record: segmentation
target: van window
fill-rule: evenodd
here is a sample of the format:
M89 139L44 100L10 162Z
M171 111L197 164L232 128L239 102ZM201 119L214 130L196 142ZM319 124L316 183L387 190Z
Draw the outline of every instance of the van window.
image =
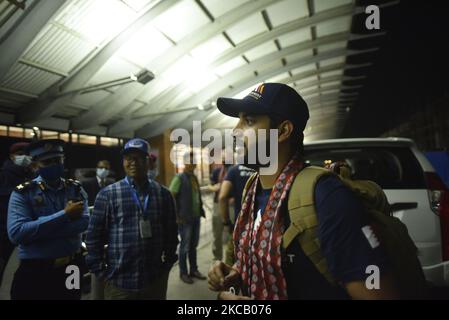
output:
M377 183L384 189L426 189L426 185L422 168L413 153L409 148L399 147L370 147L338 148L332 149L328 147L320 149L315 146L307 148L307 145L305 148L305 159L310 164L323 167L326 162L332 162L343 161L347 163L351 169L351 174L353 179L371 180Z

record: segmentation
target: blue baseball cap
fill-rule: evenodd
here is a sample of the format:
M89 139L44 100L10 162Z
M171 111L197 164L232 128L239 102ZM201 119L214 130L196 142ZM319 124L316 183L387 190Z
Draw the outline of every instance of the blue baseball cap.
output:
M150 146L148 142L143 139L139 138L135 138L130 140L126 143L122 152L122 155L126 154L133 151L137 151L143 153L147 156L149 155Z
M252 91L244 99L236 99L220 97L217 101L217 108L224 114L233 117L239 117L239 113L243 112L248 114L267 115L277 115L289 120L302 132L304 130L309 118L309 112L307 104L295 89L287 85L280 83L266 83L259 86Z
M33 158L31 159L39 161L57 157L62 157L64 154L64 150L63 148L65 144L64 140L56 139L46 139L33 142L28 146L29 155Z

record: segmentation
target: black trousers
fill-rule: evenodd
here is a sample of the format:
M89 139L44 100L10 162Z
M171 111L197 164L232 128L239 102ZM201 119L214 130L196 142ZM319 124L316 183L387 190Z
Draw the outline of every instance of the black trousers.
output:
M15 246L11 243L6 232L6 226L3 231L3 227L2 225L0 232L0 287L3 279L3 275L11 255L14 250Z
M66 274L66 266L57 267L53 266L51 262L40 260L22 260L19 267L15 273L11 289L11 300L81 300L81 289L68 289L66 286L66 281L71 274ZM68 264L69 265L75 265L81 267L82 257L78 257ZM80 271L80 285L82 285L82 274Z

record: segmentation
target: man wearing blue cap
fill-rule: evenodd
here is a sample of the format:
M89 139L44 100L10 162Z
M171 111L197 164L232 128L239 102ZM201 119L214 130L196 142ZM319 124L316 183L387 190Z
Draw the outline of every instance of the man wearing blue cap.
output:
M64 141L54 139L35 142L29 146L29 153L37 163L39 176L33 180L17 186L11 195L8 211L8 235L12 242L19 245L19 251L20 265L14 276L10 295L13 300L20 299L30 300L35 299L71 299L75 300L81 298L79 267L82 263L81 246L81 234L87 227L89 218L88 213L87 196L78 181L63 178L64 168L64 153L63 149Z
M217 261L209 270L209 289L219 292L220 299L266 299L270 300L297 299L389 299L398 297L398 292L390 273L384 248L378 243L371 242L363 231L367 219L359 199L335 176L325 175L316 182L313 199L307 200L313 204L316 216L307 221L298 219L304 211L293 211L302 205L288 200L292 197L299 199L297 192L303 188L312 188L311 181L302 172L309 172L303 158L303 131L309 117L307 104L295 89L280 83L265 83L256 88L243 99L219 98L217 102L218 109L226 115L239 118L234 134L237 140L243 140L241 151L246 166L254 169L258 172L248 180L239 216L233 233L236 263L232 266ZM252 162L250 156L261 142L271 146L274 142L278 145L276 172L272 174L263 174L261 169L266 165L257 156ZM379 289L369 290L365 283L367 266L377 266L381 272ZM255 136L257 141L251 141L245 133L277 129L275 139ZM315 235L308 231L311 241L298 237L307 229L313 228ZM310 205L303 206L310 213L306 218L312 218ZM301 246L306 240L308 247ZM235 288L237 293L227 289Z
M169 191L147 175L149 163L149 145L144 139L133 139L127 142L122 153L123 157L123 167L126 174L125 178L102 189L97 196L87 232L86 242L88 251L88 255L86 261L90 269L98 279L105 281L105 300L115 300L166 299L167 286L169 271L177 259L176 250L178 243L176 217L174 200ZM104 251L107 244L107 252Z

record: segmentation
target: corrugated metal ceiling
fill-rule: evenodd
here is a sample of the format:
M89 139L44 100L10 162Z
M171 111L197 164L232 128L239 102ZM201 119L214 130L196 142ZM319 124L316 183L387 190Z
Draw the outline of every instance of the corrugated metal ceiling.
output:
M184 48L188 48L183 54L158 73L155 79L139 89L128 90L117 87L85 94L72 95L61 102L60 98L50 96L50 105L56 101L62 105L50 113L45 105L40 105L43 114L72 120L74 127L88 133L89 126L110 125L109 133L120 137L130 133L147 137L159 134L164 126L190 128L186 120L198 119L205 121L205 125L210 127L217 123L221 127L231 127L234 122L211 109L175 113L178 110L208 104L220 95L236 95L266 81L283 81L293 86L309 100L312 114L320 114L320 105L326 105L326 114L336 114L335 119L329 118L320 130L324 138L337 135L335 128L346 108L356 96L358 86L351 95L341 94L346 56L361 53L346 49L350 36L352 15L363 11L350 0L263 0L253 1L183 0L179 1L123 0L67 0L40 31L6 74L0 76L0 105L20 117L24 110L34 110L44 96L49 99L48 92L64 92L64 83L77 81L80 74L95 63L96 72L87 80L86 85L102 83L134 73L144 67L157 71L156 62L169 62L170 57ZM120 35L151 13L156 17L141 25L126 41L118 41ZM0 2L0 22L12 9L8 2ZM235 18L242 9L252 13L241 19ZM174 111L171 115L150 117L152 113ZM195 39L205 32L211 35L202 42ZM103 108L110 101L107 115L98 116ZM347 103L340 104L340 97L345 97ZM127 102L117 106L117 101ZM121 99L113 99L116 94ZM191 43L197 44L190 48Z

